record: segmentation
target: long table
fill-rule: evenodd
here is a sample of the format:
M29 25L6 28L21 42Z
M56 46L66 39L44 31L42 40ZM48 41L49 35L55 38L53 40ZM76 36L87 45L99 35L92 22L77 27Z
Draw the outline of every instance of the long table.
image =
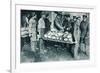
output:
M69 44L75 44L77 42L66 41L53 39L43 37L42 39L48 41L56 42Z
M78 51L78 48L76 48L74 47L78 45L77 44L76 42L71 42L67 41L59 40L52 39L43 37L41 40L44 41L47 41L56 42L68 44L72 44L73 46L73 54L75 59L77 59L78 53L77 55ZM42 45L39 47L44 47L44 45L42 41Z

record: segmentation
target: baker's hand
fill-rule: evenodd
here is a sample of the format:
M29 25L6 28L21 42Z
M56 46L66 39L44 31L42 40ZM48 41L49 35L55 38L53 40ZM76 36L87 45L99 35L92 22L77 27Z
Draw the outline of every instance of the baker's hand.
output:
M32 34L30 32L29 37L32 37Z

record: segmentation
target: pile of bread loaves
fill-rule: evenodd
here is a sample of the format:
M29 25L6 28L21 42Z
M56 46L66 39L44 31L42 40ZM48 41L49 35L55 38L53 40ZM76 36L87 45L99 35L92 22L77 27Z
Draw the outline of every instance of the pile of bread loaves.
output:
M45 38L54 39L52 40L57 40L68 41L72 42L72 34L68 32L64 32L58 31L60 32L56 31L50 31L44 35Z

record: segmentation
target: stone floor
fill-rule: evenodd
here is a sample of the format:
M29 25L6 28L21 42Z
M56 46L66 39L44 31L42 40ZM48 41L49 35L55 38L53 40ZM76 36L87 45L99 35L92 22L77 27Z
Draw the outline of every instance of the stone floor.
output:
M56 47L51 45L49 45L46 47L45 48L43 51L43 54L41 51L41 53L38 51L34 53L35 52L30 51L31 47L30 49L30 44L28 43L29 44L25 44L23 47L23 49L25 50L21 51L21 56L20 54L21 58L21 63L32 62L41 62L54 61L68 61L75 60L73 57L72 52L71 54L70 49L60 47ZM84 60L89 59L89 55L88 57L85 53L80 52L79 55L79 60Z

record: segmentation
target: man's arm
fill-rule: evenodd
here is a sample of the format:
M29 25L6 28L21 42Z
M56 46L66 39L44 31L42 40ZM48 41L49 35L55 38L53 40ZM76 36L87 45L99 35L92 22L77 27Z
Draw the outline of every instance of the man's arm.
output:
M32 20L30 18L29 25L29 36L31 36L32 32Z
M58 28L61 30L63 30L63 27L56 21L58 20L55 20L55 24L57 27Z

